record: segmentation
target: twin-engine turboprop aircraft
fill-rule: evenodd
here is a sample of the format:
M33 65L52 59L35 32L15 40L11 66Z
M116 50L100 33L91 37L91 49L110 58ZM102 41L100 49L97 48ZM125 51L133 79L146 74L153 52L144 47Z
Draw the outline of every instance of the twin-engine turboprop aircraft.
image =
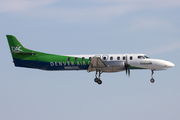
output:
M151 81L149 82L154 83L153 75L155 70L165 70L174 66L174 64L168 61L156 59L152 59L148 57L144 54L108 54L86 55L59 55L44 53L36 51L30 50L22 46L20 42L12 35L6 35L8 40L10 49L13 59L13 61L16 67L20 67L33 68L44 70L86 70L89 72L96 71L96 76L94 80L96 83L101 84L102 82L100 79L100 75L104 72L115 72L126 71L126 75L127 73L130 77L130 70L133 69L150 69L152 72L151 77L152 75Z

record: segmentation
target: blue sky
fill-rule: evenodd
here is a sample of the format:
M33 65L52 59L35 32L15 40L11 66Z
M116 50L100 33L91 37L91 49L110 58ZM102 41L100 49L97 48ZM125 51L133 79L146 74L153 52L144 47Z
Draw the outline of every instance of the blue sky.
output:
M167 120L171 119L176 120L180 120L180 91L179 82L180 24L180 0L155 0L151 1L147 0L93 0L89 1L77 0L65 0L0 0L0 38L1 46L0 63L1 67L0 72L0 120L18 120L22 119L31 120L73 120L85 119L88 120L96 119L113 120L120 120L118 119L129 120L135 119L142 120ZM95 76L95 72L89 73L85 71L43 71L39 70L14 67L5 34L14 34L22 44L27 48L48 53L61 54L99 54L138 53L143 53L153 58L168 60L174 63L176 66L165 71L157 71L154 75L155 81L154 85L150 83L151 74L151 70L141 70L131 71L131 77L126 77L125 72L113 73L103 73L101 78L103 82L99 87L93 80Z

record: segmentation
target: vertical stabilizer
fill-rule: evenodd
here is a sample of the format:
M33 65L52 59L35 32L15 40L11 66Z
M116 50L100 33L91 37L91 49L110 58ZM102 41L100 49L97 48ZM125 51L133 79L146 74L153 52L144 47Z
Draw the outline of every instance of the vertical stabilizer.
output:
M19 42L15 36L11 35L6 35L6 36L8 40L9 45L11 53L15 53L26 52L31 52L33 51L26 48Z
M11 35L6 35L9 45L10 50L13 58L14 60L17 59L22 59L33 55L36 54L36 51L30 50L26 48L17 40L15 36Z

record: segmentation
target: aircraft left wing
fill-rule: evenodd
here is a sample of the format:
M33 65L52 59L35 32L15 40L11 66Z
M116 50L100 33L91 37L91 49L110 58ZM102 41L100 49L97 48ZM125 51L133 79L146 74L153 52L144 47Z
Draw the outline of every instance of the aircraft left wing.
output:
M94 71L96 71L98 69L102 69L108 66L98 57L93 57L91 61L87 71L89 72Z

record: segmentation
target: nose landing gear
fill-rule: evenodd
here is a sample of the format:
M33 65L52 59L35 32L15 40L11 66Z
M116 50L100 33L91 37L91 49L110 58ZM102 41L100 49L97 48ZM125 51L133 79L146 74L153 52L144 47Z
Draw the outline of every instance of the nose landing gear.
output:
M93 80L100 85L101 83L102 85L102 81L100 80L100 76L103 72L99 70L100 71L96 70L96 75L95 76L96 78ZM97 77L98 72L99 72L99 77Z
M150 80L151 83L154 83L155 81L153 77L154 72L155 71L151 70L152 72L151 76L152 78Z

